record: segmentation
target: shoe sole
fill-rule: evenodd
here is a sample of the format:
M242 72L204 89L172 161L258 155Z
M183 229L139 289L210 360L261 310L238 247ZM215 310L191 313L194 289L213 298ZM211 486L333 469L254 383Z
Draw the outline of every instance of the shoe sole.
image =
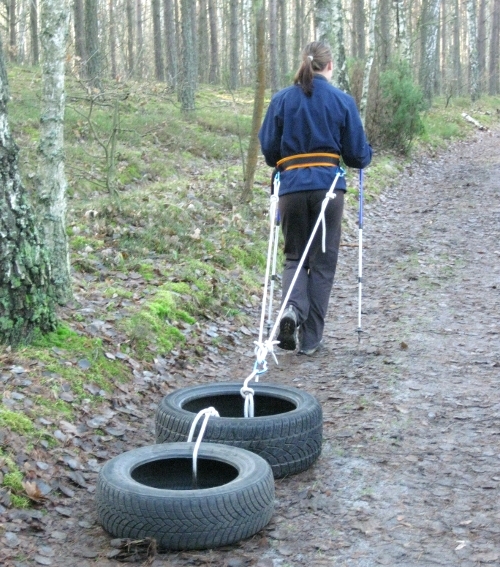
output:
M280 331L279 335L277 339L279 341L278 345L280 349L287 350L296 350L296 337L295 339L296 323L292 318L286 317L280 321Z

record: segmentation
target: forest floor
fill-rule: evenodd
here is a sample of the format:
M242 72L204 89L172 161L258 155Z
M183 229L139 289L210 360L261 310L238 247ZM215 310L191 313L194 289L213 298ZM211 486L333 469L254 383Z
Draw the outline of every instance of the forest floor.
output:
M441 565L467 567L500 564L500 189L500 133L497 129L455 144L432 159L414 160L395 186L365 208L364 243L363 333L357 338L357 281L358 249L343 245L325 333L326 348L310 357L298 357L292 353L279 355L279 367L270 360L269 371L260 380L302 388L319 398L324 417L324 442L321 457L307 472L276 481L276 510L270 525L254 537L223 549L159 554L149 558L130 555L128 559L155 567L180 566L255 567L388 566L409 567ZM243 380L251 371L253 360L251 335L228 351L209 355L198 368L168 368L169 385L160 376L136 374L134 388L124 388L122 400L110 407L109 434L98 442L75 422L72 434L88 453L88 459L74 456L69 445L42 468L65 477L66 493L49 501L45 510L6 510L0 524L0 563L6 567L40 565L89 567L118 565L111 539L97 523L94 494L97 472L105 459L131 448L154 443L154 408L169 388L214 381ZM90 417L81 413L82 425Z

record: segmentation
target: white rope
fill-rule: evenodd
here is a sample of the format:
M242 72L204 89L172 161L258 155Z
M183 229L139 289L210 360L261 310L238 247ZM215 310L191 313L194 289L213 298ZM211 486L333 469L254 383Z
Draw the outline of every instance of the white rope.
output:
M339 178L343 173L341 169L339 168L330 188L322 202L321 211L313 229L303 254L300 260L293 278L286 295L283 301L274 325L269 337L268 341L271 342L272 338L276 332L281 318L283 314L300 272L304 263L317 231L320 223L323 223L323 240L326 238L326 229L324 215L327 206L330 200L335 198L334 190ZM325 242L323 241L323 252L325 248Z
M278 195L280 182L279 173L275 175L273 192L271 196L270 219L270 231L263 297L259 335L259 339L255 343L256 360L253 371L245 380L240 392L244 400L244 418L254 417L254 391L248 384L253 378L257 383L259 375L267 370L267 364L266 359L269 352L278 366L278 361L273 347L280 342L273 339L289 298L306 258L320 223L323 229L322 246L323 253L326 249L326 233L325 210L330 200L335 198L334 190L339 179L343 174L343 170L339 168L329 190L326 194L322 204L320 213L286 295L283 301L272 330L264 342L263 337L268 288L272 294L274 290L273 280L269 287L269 275L271 268L271 257L273 253L273 272L275 271L279 230L274 226L278 201ZM272 296L269 302L268 322L270 326L272 309Z
M216 417L221 417L214 407L209 407L199 412L194 419L189 432L187 442L192 442L196 426L199 420L204 416L204 419L194 447L193 454L193 484L196 488L197 482L197 458L200 445L207 426L208 420L211 416Z

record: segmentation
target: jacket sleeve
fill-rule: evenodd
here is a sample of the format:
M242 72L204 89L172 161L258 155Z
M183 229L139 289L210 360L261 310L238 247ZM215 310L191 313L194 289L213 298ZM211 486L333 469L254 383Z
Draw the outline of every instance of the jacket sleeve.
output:
M354 100L350 97L349 103L347 109L344 128L341 133L342 139L342 158L346 165L353 168L357 168L361 169L367 166L371 162L372 154L372 149L366 138L361 119Z
M259 133L259 138L262 152L268 166L275 167L277 162L281 159L281 141L283 130L282 121L278 115L276 102L272 100L268 109Z

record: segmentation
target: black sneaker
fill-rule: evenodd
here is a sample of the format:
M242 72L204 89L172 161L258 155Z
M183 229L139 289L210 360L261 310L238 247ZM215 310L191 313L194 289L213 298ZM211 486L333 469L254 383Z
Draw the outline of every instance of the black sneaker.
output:
M296 349L297 343L297 316L293 306L288 306L283 315L280 321L280 330L277 338L278 342L278 347L284 350L292 351Z

